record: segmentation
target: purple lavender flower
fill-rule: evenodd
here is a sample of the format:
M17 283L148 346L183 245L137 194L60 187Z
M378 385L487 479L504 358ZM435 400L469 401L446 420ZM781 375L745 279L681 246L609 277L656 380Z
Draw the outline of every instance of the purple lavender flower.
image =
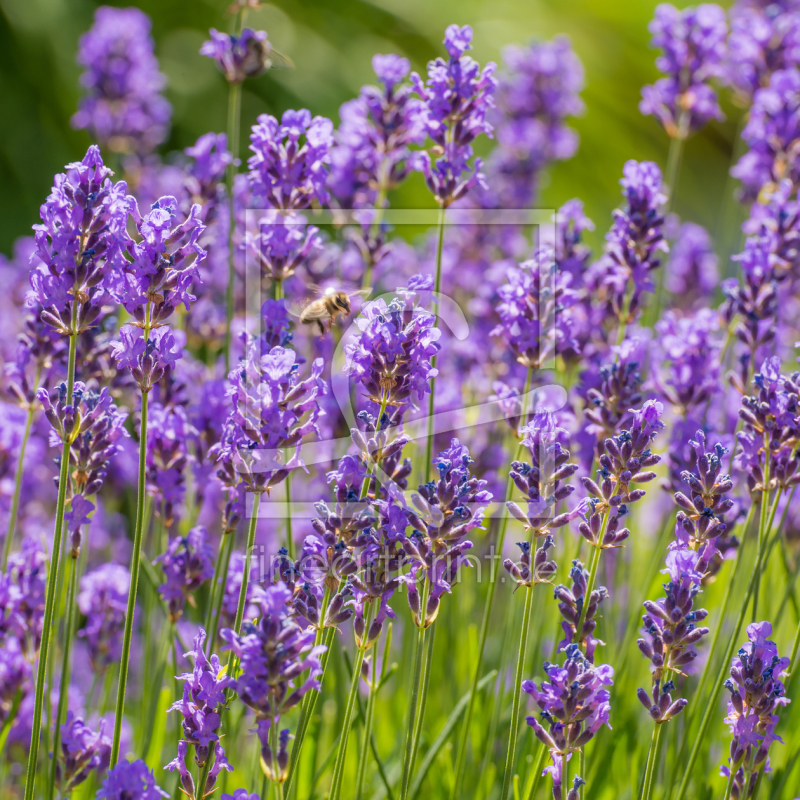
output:
M75 716L72 711L68 709L66 720L61 727L60 746L61 750L56 759L56 783L61 793L69 793L86 780L93 771L98 776L103 774L109 766L111 753L111 741L104 733L104 721L100 720L100 727L96 732L86 726L83 720Z
M653 114L671 137L686 138L690 133L700 129L711 119L724 120L714 89L709 85L709 79L726 77L725 67L727 27L724 9L715 4L707 3L680 11L670 4L662 3L656 9L656 15L649 27L653 37L650 45L662 48L663 54L656 61L657 66L667 77L658 80L654 85L643 87L640 111L646 115Z
M234 685L234 680L224 674L218 658L214 653L207 659L203 647L207 633L200 627L194 641L194 649L184 655L193 657L194 663L193 671L177 677L184 682L183 696L170 707L169 711L178 710L183 717L181 724L182 734L176 759L166 766L167 770L179 772L181 787L191 797L204 797L213 790L220 769L232 771L219 740L220 714L225 706L226 690ZM186 765L189 745L194 747L194 760L201 773L208 759L213 757L214 762L204 786L196 787L193 778Z
M412 73L411 82L423 103L422 116L426 131L437 149L437 157L434 162L425 150L418 155L418 169L423 172L429 189L439 204L445 207L464 196L477 184L485 185L480 158L471 166L469 162L472 156L472 142L482 133L491 137L493 129L487 118L487 113L494 104L493 96L497 83L493 75L497 65L491 62L482 70L477 62L463 54L471 48L472 29L468 26L451 25L446 29L444 43L450 57L447 62L440 57L428 63L428 79L424 82L417 73Z
M800 134L800 71L794 67L774 72L770 77L769 85L755 92L747 123L742 134L749 150L731 170L731 174L742 182L742 200L752 200L756 198L764 187L787 178L796 186L800 180L800 165L793 144Z
M242 788L234 790L233 794L222 794L221 800L261 800L261 796L255 793L250 793L245 789Z
M186 467L190 457L189 446L197 433L190 423L185 409L181 406L170 405L166 406L156 403L148 406L147 450L146 457L146 477L148 493L155 498L154 511L168 529L173 525L175 508L183 501L185 490L184 484Z
M659 723L666 722L681 712L689 702L682 698L673 701L672 693L675 687L670 674L683 675L686 667L698 657L694 646L710 631L705 627L697 627L696 623L701 622L708 616L706 610L693 608L702 578L702 556L692 550L677 548L669 551L666 558L666 569L661 571L669 575L670 579L664 586L666 596L655 602L645 601L644 606L647 613L643 617L645 638L638 640L639 649L652 663L652 687L649 693L643 689L638 689L638 697L653 719Z
M327 386L322 377L323 359L315 359L308 379L300 380L297 355L293 350L277 347L262 355L257 341L248 348L244 363L229 374L232 407L220 443L213 448L213 454L221 464L218 476L225 486L234 486L243 480L250 491L263 492L282 482L293 469L304 468L299 452L302 439L313 431L319 435L318 420L324 413L318 399L327 393ZM282 449L293 449L295 454L284 457Z
M246 27L239 35L222 33L212 28L209 32L211 39L203 44L199 53L213 59L220 71L230 83L241 83L248 78L257 77L271 67L272 46L268 40L266 31L255 31Z
M719 282L718 262L708 232L701 226L687 221L681 225L672 248L665 274L665 287L674 295L677 302L684 307L707 298L716 290Z
M411 564L411 571L404 577L408 588L408 598L415 625L427 628L438 616L442 594L450 592L460 576L461 567L468 564L466 554L473 544L465 538L473 530L481 527L486 506L491 502L492 496L486 489L486 482L472 475L469 466L472 462L468 448L457 439L452 439L449 447L434 458L433 463L438 473L438 480L419 486L419 492L412 495L413 508L407 510L406 515L414 530L411 536L403 539L402 543ZM430 585L426 609L422 609L418 583L426 578Z
M562 782L564 759L569 759L590 741L603 725L609 725L610 693L606 687L613 685L614 669L607 665L595 666L585 659L576 645L568 645L566 652L566 659L563 667L544 662L543 667L548 679L537 686L532 680L523 681L522 689L534 699L540 710L540 715L544 725L533 716L526 717L536 736L549 750L553 765L547 769L553 779L553 800L562 800L563 792Z
M556 231L555 254L555 262L561 272L572 276L573 281L581 280L591 254L589 248L582 242L583 234L587 231L594 231L595 226L592 220L585 216L583 202L577 198L568 201L558 209L555 215Z
M81 37L77 60L86 70L80 80L87 92L71 122L75 127L88 129L92 137L114 152L145 154L153 150L168 137L171 106L160 94L165 85L165 78L159 71L154 52L154 43L150 35L151 23L149 17L137 8L120 9L103 6L96 10L92 29Z
M22 650L18 639L13 635L0 636L2 643L0 650L0 726L5 724L16 702L30 690L32 674L31 665ZM6 613L7 607L7 601L6 596L7 588L4 584L4 576L0 574L0 617Z
M794 456L800 436L800 422L797 413L800 374L796 373L788 378L781 374L779 357L771 357L764 362L759 373L754 376L753 382L757 391L743 397L739 415L743 423L742 429L737 435L739 446L736 456L736 464L746 475L748 489L752 495L761 492L766 494L776 485L783 489L800 481ZM770 462L769 473L769 485L765 485L767 478L767 458ZM771 467L773 463L778 467L774 472Z
M227 168L232 162L232 156L227 147L227 136L223 133L217 134L210 132L199 137L196 143L183 152L192 159L186 175L186 190L192 204L200 204L202 208L203 222L207 225L215 218L224 195L224 182Z
M127 194L127 184L123 181L113 183L110 178L112 171L105 167L98 147L92 144L82 161L68 164L65 173L56 175L51 193L40 209L42 223L34 226L38 263L34 264L30 277L32 290L29 299L42 307L41 318L63 336L82 332L94 324L102 312L116 273L127 264L124 254L131 242L126 230L130 199Z
M606 237L606 255L592 267L587 277L587 283L591 291L607 304L610 318L615 317L625 324L635 317L640 307L644 292L654 292L654 284L649 274L662 264L657 254L668 250L663 234L664 219L659 208L666 202L659 166L652 162L638 162L631 160L624 165L622 184L627 203L625 208L615 211L613 225Z
M667 311L655 326L656 336L654 340L654 364L658 364L654 381L663 396L683 415L691 414L697 407L707 402L710 396L717 391L721 368L720 359L722 343L716 335L720 328L719 314L705 307L691 316L679 317L675 312Z
M178 360L182 357L185 338L181 331L175 332L167 326L154 329L146 338L143 330L133 325L124 325L119 332L120 340L111 343L111 352L119 369L128 369L142 392L149 392L161 379L165 374L174 369Z
M562 351L580 347L570 334L572 320L570 309L577 301L577 295L571 289L572 276L561 272L556 266L551 252L541 249L532 260L523 262L517 267L510 267L506 274L508 282L497 289L500 300L497 309L501 323L491 331L491 335L501 336L513 351L518 362L528 367L540 368Z
M81 578L77 601L81 614L86 617L86 624L78 633L87 643L92 664L96 670L103 672L109 665L120 661L122 647L121 636L124 627L130 576L128 569L120 564L110 562L104 564Z
M557 36L552 41L534 42L527 47L509 46L503 50L504 68L499 75L495 94L497 108L488 115L496 130L497 144L487 162L488 189L482 193L489 196L490 205L508 208L529 208L536 196L541 172L552 162L571 158L577 149L579 136L564 123L568 117L580 115L585 107L579 95L584 86L584 69L566 36Z
M738 2L731 7L730 16L731 31L728 40L728 53L727 72L728 78L744 101L749 101L757 90L768 85L770 77L775 71L796 66L800 60L800 20L791 2L780 3Z
M583 651L588 662L594 663L594 657L597 646L606 644L594 636L597 625L597 617L601 604L609 595L604 585L593 589L587 600L589 573L580 561L574 559L570 572L571 588L562 584L555 587L554 596L559 602L558 608L563 618L561 625L564 632L564 639L558 644L558 652L566 651L567 647L574 643ZM582 612L585 604L586 611Z
M34 661L41 640L44 616L47 556L40 543L29 537L24 537L19 552L11 553L5 575L0 574L0 639L9 634L17 638L26 657Z
M160 798L170 798L169 794L161 789L156 785L153 773L147 766L143 760L137 760L132 762L120 761L109 771L97 795L97 800L160 800Z
M183 614L184 605L187 601L194 606L193 593L206 581L214 575L213 550L208 541L208 534L204 527L198 526L191 529L185 537L177 536L170 539L165 553L157 557L154 562L161 564L166 580L159 589L160 594L168 604L171 622L177 622Z
M285 211L307 208L314 200L323 205L328 202L329 196L326 188L327 172L333 140L333 126L330 120L319 116L312 118L309 110L286 110L279 124L276 118L266 114L259 116L257 123L252 129L250 150L255 154L248 159L249 180L255 201L267 207Z
M244 624L241 635L226 627L220 634L240 660L241 673L234 686L241 700L256 713L256 731L261 743L263 760L279 778L286 771L280 767L278 754L273 754L269 741L269 727L277 724L281 716L295 706L309 690L319 690L320 685L317 678L321 671L319 657L326 649L324 645L314 646L315 633L313 629L303 631L289 614L288 604L292 595L286 584L278 583L267 588L257 600L259 611L257 622ZM297 686L297 681L306 670L310 671L306 679Z
M292 211L268 210L258 221L258 232L254 235L248 232L246 238L248 253L253 259L263 274L274 282L280 283L295 274L296 270L315 252L323 249L323 241L316 226L308 225L305 216Z
M409 404L419 404L430 390L430 379L438 373L432 365L432 359L439 350L440 331L436 328L434 315L400 298L394 298L388 305L382 298L364 305L361 315L355 320L360 334L345 346L346 361L345 370L361 385L361 393L369 400L364 409L370 417L372 430L379 430L387 424L397 424ZM385 419L380 412L386 413Z
M790 702L785 696L785 687L781 679L790 665L789 659L778 654L777 646L767 638L773 633L770 622L759 622L747 626L748 640L731 662L731 678L724 684L731 694L727 709L728 713L725 721L733 735L728 762L721 767L721 774L727 777L734 771L732 798L750 797L759 772L769 767L768 752L773 742L784 743L775 733L780 708Z
M421 102L411 97L411 88L405 81L410 69L409 60L395 55L375 55L372 62L373 68L383 87L363 86L358 97L345 103L340 110L341 123L335 135L335 144L331 151L330 189L343 208L353 209L374 207L379 198L385 203L385 193L401 184L411 168L409 145L421 143L425 135Z

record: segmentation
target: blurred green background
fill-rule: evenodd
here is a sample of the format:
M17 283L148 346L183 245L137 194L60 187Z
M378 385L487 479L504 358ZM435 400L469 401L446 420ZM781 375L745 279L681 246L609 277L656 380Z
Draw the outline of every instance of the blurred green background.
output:
M585 114L572 123L581 139L577 157L554 168L540 198L542 207L556 207L574 195L582 198L598 227L590 243L599 245L620 197L618 182L625 159L652 159L666 165L668 139L652 118L644 118L637 109L641 85L657 78L647 27L657 3L653 0L336 0L281 0L250 12L247 25L266 29L275 46L297 64L294 71L276 71L245 83L243 110L243 140L257 114L301 106L338 121L338 107L374 78L369 61L375 52L399 52L409 57L415 70L423 70L427 61L443 52L441 41L447 23L471 24L475 32L475 57L481 61L500 59L503 46L568 33L586 70ZM72 130L69 121L80 99L79 73L75 58L79 35L90 27L96 3L85 0L0 0L0 252L8 253L14 238L28 233L55 174L66 163L81 157L90 141L86 132ZM211 26L229 30L228 0L140 0L119 5L136 5L151 15L158 58L169 82L166 94L174 108L172 133L162 152L185 148L207 130L225 130L227 88L212 62L197 53ZM713 122L687 144L675 209L682 217L704 224L716 238L719 252L730 253L735 222L733 204L722 202L735 188L727 177L741 112L723 99L727 121ZM430 197L418 175L394 204L431 205Z

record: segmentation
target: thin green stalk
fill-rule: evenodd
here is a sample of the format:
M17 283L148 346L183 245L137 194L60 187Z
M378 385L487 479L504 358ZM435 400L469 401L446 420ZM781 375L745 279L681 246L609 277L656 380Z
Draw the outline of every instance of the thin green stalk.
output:
M130 566L131 574L128 597L116 703L114 733L112 743L111 764L112 768L119 759L120 742L125 702L134 617L140 567L144 520L144 513L146 493L146 482L147 424L149 392L143 392L141 403L141 419L140 430L137 505L133 547Z
M580 800L583 800L585 792L586 768L586 762L585 747L582 747L579 752L579 769L580 771L579 775L584 781L579 788L579 796Z
M430 393L428 403L428 414L425 471L425 482L429 482L431 477L434 437L433 427L434 423L436 376L431 377ZM443 206L439 210L437 225L438 234L437 239L435 285L434 290L437 297L441 290L442 257L444 233L445 210ZM431 366L435 370L438 356L434 354L431 360ZM438 316L436 323L438 327Z
M534 777L530 791L525 799L526 800L535 800L538 788L543 770L544 762L548 752L547 746L540 742L538 743L539 751L539 755L533 767L534 773Z
M366 637L372 620L374 603L369 603L364 614L364 642L358 646L354 661L350 688L344 714L335 763L329 798L333 800L338 800L340 793L350 734L353 711L361 679L361 669L366 649Z
M416 725L418 701L422 672L422 666L424 647L426 636L425 618L427 609L429 584L426 576L423 584L423 588L420 606L420 623L418 628L411 693L409 700L409 709L404 751L403 765L400 800L407 800L411 776L411 757L413 750L414 733Z
M216 599L219 586L222 565L224 561L224 555L227 545L227 536L231 534L223 534L219 544L215 563L214 574L209 589L208 605L204 619L204 628L210 640L211 636L211 625L214 618L214 613L216 606ZM210 641L209 650L213 650L213 641Z
M409 777L413 776L414 768L418 751L422 728L425 716L434 645L436 626L435 620L429 627L430 632L427 637L426 650L423 662L423 670L421 682L421 691L419 704L412 742L412 748L409 765Z
M15 485L8 527L3 549L1 571L5 572L11 550L12 543L16 532L16 526L18 515L25 455L36 407L31 403L28 409L26 424L18 455L15 477ZM38 376L35 382L38 386Z
M47 579L47 590L35 690L30 750L28 759L24 800L32 800L35 792L35 781L41 730L41 721L45 687L49 658L49 648L58 581L67 486L69 472L70 442L64 441L62 450L52 554ZM72 334L69 338L67 389L67 397L71 399L74 386L77 334ZM75 328L77 304L73 302L72 317L72 330Z
M242 578L233 630L238 633L242 625L246 605L250 574L249 563L254 544L261 498L261 492L254 492L253 507L248 529L248 536L244 556ZM204 763L197 786L202 796L212 764L213 759L209 756ZM231 650L227 664L227 675L233 676L235 669L235 654ZM232 695L232 689L227 689L226 694L226 707Z
M745 617L757 583L760 579L760 574L767 548L759 546L755 565L750 578L729 643L710 697L707 702L699 730L695 736L693 745L678 792L676 800L683 800L692 776L692 771L702 745L706 741L705 736L712 717L716 712L717 700L726 679L727 668L735 651ZM775 498L773 511L770 516L770 528L781 492L779 490ZM763 537L760 529L759 534L759 542L766 542L770 536ZM762 512L762 524L766 524L765 516ZM766 495L761 502L767 503Z
M470 690L469 700L464 720L460 732L455 769L455 777L449 800L459 800L465 764L467 746L477 693L477 688L483 663L483 658L491 617L498 577L490 574L489 583L480 630L477 655ZM510 515L506 511L503 516L498 535L496 551L502 553ZM523 394L524 399L529 394L532 381L533 369L528 367ZM510 499L514 484L509 473L507 478L504 498ZM523 444L517 443L515 459L519 459ZM524 408L521 423L525 422L528 410Z
M761 502L758 547L758 553L763 551L764 543L768 533L766 523L768 511L769 487L771 474L770 465L770 451L766 433L764 434L765 444L764 489ZM761 578L760 565L756 565L759 573L755 586L753 602L753 620L757 618ZM780 497L780 489L776 495Z
M219 586L217 590L213 620L211 629L208 633L208 643L209 651L213 651L216 639L219 629L222 607L224 603L225 591L231 556L235 542L235 533L232 532L225 535L225 554L220 576Z
M148 709L143 732L143 737L140 754L143 760L149 752L155 720L167 665L170 655L174 647L174 624L168 621L164 626L163 639L158 653L153 683L152 699Z
M735 765L731 767L728 781L726 785L726 792L725 790L724 800L730 800L734 781L736 773L741 766L742 758L740 758Z
M355 800L362 800L366 769L369 759L369 747L372 737L372 730L374 715L375 702L378 689L377 657L374 657L372 663L372 673L366 710L364 717L364 728L362 736L362 743L359 758L355 791ZM384 658L388 654L384 651Z
M60 728L66 709L70 676L70 663L71 647L75 632L76 612L77 603L76 599L79 568L77 555L72 555L69 560L69 581L66 605L66 626L62 657L62 664L60 680L59 697L54 725L53 738L53 754L46 798L52 800L55 787L57 756L60 744Z
M650 800L652 796L652 792L655 778L657 771L657 765L659 750L659 746L662 724L655 721L646 767L642 791L642 800Z
M227 169L227 186L229 205L228 251L228 283L226 289L226 323L224 349L226 375L230 369L230 359L231 327L235 308L235 280L234 237L236 225L234 195L234 185L238 167L241 109L241 100L242 88L241 83L231 82L229 88L227 131L228 147L232 157Z
M534 586L528 586L525 602L520 639L520 644L515 676L512 705L512 711L507 754L500 800L506 800L511 783L514 767L515 755L519 724L521 687L525 665L532 604L534 591Z
M562 760L562 797L567 798L569 791L570 774L569 765L569 760L566 753L561 756Z
M285 478L286 502L287 506L286 515L286 543L287 553L290 560L294 561L294 545L293 538L292 515L291 482L291 472L289 472Z

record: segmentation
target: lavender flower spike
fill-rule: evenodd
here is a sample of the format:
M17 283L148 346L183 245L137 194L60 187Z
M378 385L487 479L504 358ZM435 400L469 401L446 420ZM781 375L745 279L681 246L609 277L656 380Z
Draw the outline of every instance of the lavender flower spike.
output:
M169 794L156 785L153 773L141 759L131 762L121 761L110 770L97 794L97 800L159 800L163 798L170 798Z
M223 33L212 28L209 32L211 39L203 44L199 53L213 59L229 83L241 83L248 78L257 77L265 72L271 65L270 57L272 48L265 31L255 31L246 27L239 35Z
M769 769L768 751L774 742L784 743L775 733L780 708L791 702L785 696L785 687L781 679L790 665L788 658L779 656L775 643L767 639L773 632L769 621L750 624L747 629L748 640L733 659L731 666L731 678L724 684L730 693L725 721L733 735L728 763L721 767L721 774L733 780L732 796L735 800L750 797L760 771Z
M481 161L477 158L473 166L469 164L472 154L472 143L481 133L491 137L493 129L487 118L487 112L494 106L493 95L497 82L493 76L496 69L495 63L489 63L481 70L479 64L463 53L471 49L472 29L468 26L449 25L445 33L444 45L450 56L448 60L440 58L428 63L428 78L426 82L416 73L412 73L411 82L424 105L423 116L426 131L437 149L436 161L425 150L418 155L418 169L423 172L429 189L439 204L446 208L465 195L477 184L485 185L484 177L480 171Z
M208 535L205 527L199 526L190 530L185 537L177 536L171 539L167 548L167 552L157 557L154 563L160 563L164 572L166 581L159 589L161 596L168 602L170 622L176 622L182 617L184 605L187 601L194 606L193 593L207 580L211 578L214 572L213 559L213 550L208 542Z

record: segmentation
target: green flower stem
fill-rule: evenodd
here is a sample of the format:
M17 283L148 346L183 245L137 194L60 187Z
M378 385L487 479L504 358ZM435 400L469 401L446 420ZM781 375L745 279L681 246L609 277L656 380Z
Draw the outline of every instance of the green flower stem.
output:
M430 626L430 632L427 638L425 655L423 661L423 670L421 684L421 691L418 714L415 724L409 767L409 780L413 775L414 767L416 760L422 728L425 716L432 660L436 627L435 620Z
M477 694L477 688L483 664L483 659L498 579L496 575L490 574L490 578L479 635L477 656L473 674L468 705L460 732L455 769L455 776L449 800L459 800L465 765L467 745ZM510 515L505 511L501 521L497 542L496 551L502 555ZM522 398L527 398L532 382L533 369L528 367ZM510 499L514 485L509 473L506 482L504 497ZM519 441L516 447L515 460L519 460L523 446ZM522 425L526 420L529 409L525 408L521 420Z
M273 724L270 734L273 759L273 763L277 765L277 757L279 745L278 730L278 724ZM283 800L284 796L283 787L283 783L279 780L274 780L274 792L276 800ZM262 781L262 798L266 798L266 788ZM266 772L263 777L266 778Z
M654 729L650 745L642 790L642 800L651 800L653 787L658 767L659 743L662 727L662 723L655 722Z
M740 758L735 765L731 766L729 778L726 785L726 789L724 797L724 800L730 800L735 776L736 773L741 766L743 760Z
M147 424L149 392L142 392L137 500L137 509L130 569L131 575L127 605L115 714L114 733L112 743L111 764L112 768L119 759L120 740L124 711L136 599L138 588L144 521L144 515L146 492L146 482Z
M684 799L701 746L705 741L705 736L712 717L716 712L717 701L726 678L728 667L735 651L747 610L759 580L767 548L759 545L756 561L735 624L710 697L705 706L705 712L694 742L677 795L676 800ZM769 521L770 530L781 493L779 489L776 495ZM759 529L759 543L766 542L770 539L771 530L765 537ZM762 510L761 518L763 526L767 524L767 516ZM761 502L766 504L769 496L765 495Z
M361 668L367 647L366 640L373 615L373 604L371 601L367 606L364 616L364 642L358 646L354 661L350 689L345 709L341 732L339 740L329 798L331 800L338 800L340 794L350 733L353 712L361 678Z
M425 473L425 482L429 482L431 477L434 437L435 391L436 385L436 375L431 378L430 392L428 402L428 410ZM443 249L445 210L442 205L439 210L437 229L436 267L434 292L437 297L441 290L442 257ZM437 362L437 354L434 354L431 360L431 366L435 370ZM436 323L438 327L438 316Z
M57 757L59 752L60 740L60 728L66 711L68 692L70 681L70 663L71 647L75 632L76 616L76 598L79 568L78 559L75 555L71 555L69 562L69 581L66 605L66 626L62 657L62 665L60 681L59 697L54 725L53 738L53 752L47 794L47 800L52 800L55 786Z
M47 590L35 689L31 739L27 768L24 800L33 800L40 739L42 711L49 656L49 650L58 581L67 487L69 475L69 456L70 442L64 441L62 449L52 553L47 579ZM67 380L67 397L71 399L74 386L77 339L77 334L71 334L69 338L68 371ZM72 302L72 329L76 328L77 304Z
M545 758L546 758L548 751L547 747L542 743L538 741L539 754L533 769L534 770L532 783L530 791L524 800L534 800L536 797L538 788L543 770Z
M18 515L25 456L27 446L36 409L32 403L28 409L27 419L22 441L20 445L15 474L15 485L8 527L3 549L1 571L5 572L11 550L12 543L16 532L16 526ZM36 384L38 386L39 379L37 371Z
M224 587L217 587L220 582L221 569L225 559L225 553L228 543L227 537L232 534L223 534L219 544L215 561L214 575L209 586L209 594L207 607L203 626L208 636L209 641L211 638L211 627L215 614L217 593L219 588L222 588L224 594ZM210 650L213 650L213 642L209 642L210 646Z
M765 432L764 439L765 451L766 453L764 471L764 484L765 490L762 496L760 515L758 547L758 552L762 554L768 532L766 522L768 511L769 487L771 475L771 463L768 437ZM761 565L757 562L758 577L755 584L753 600L753 620L757 618L761 578ZM776 497L779 497L781 492L778 490ZM775 512L773 508L773 517Z
M292 522L292 516L291 481L291 472L289 472L285 478L286 502L287 507L286 512L286 545L288 557L292 562L295 559L294 552L293 531Z
M366 769L369 758L368 753L372 736L375 702L378 689L377 658L373 658L371 678L369 685L369 691L366 710L364 717L364 727L358 765L355 793L356 800L362 800ZM384 648L384 660L387 654Z
M235 533L232 532L225 535L225 552L220 574L215 603L213 621L207 639L209 651L213 651L219 630L222 607L224 603L225 591L225 587L229 570L230 561L235 542Z
M420 613L415 655L411 694L409 702L408 719L405 741L400 800L406 800L409 791L412 765L411 760L414 747L413 743L417 717L417 710L422 672L422 665L424 648L426 636L425 618L429 594L429 583L426 576L423 582L423 589L421 594Z
M569 764L569 760L566 753L561 756L562 760L562 782L561 786L562 798L567 798L569 791L570 775Z
M253 507L248 529L248 534L243 563L242 579L233 630L238 633L242 625L246 604L250 573L249 560L254 546L261 496L262 492L254 492ZM202 796L212 765L212 758L210 754L201 771L197 787ZM231 650L225 671L228 676L233 677L236 668L234 652ZM225 705L227 708L233 693L230 688L226 692L226 700ZM221 591L224 595L224 586Z
M231 326L234 314L235 298L235 285L234 236L236 224L235 216L234 185L236 175L238 171L237 161L239 156L239 149L242 87L240 83L230 83L229 92L227 131L228 147L232 157L227 169L227 186L229 206L228 249L228 282L226 290L226 322L224 347L225 353L225 363L226 375L230 369Z
M525 665L533 597L534 593L534 585L525 587L527 591L525 600L518 657L515 675L509 736L502 790L500 796L500 800L506 800L509 790L514 770L514 764L519 724L521 687Z

